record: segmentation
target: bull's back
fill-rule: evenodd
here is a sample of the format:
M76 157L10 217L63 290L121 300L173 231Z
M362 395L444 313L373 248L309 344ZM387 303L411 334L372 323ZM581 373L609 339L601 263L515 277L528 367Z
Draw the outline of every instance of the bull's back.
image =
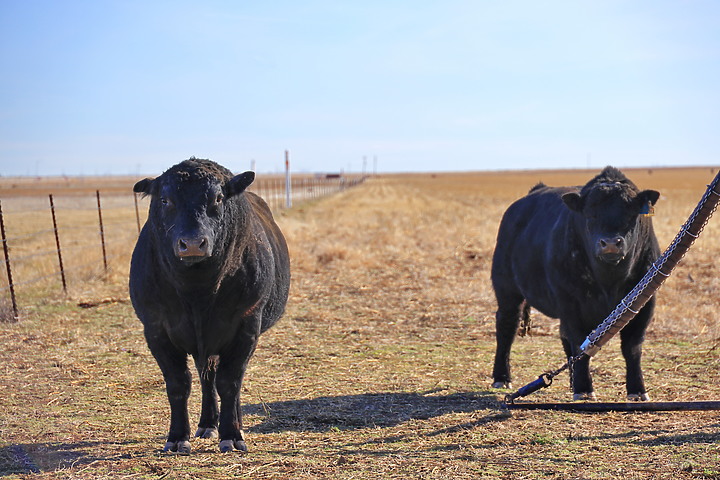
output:
M506 211L500 224L492 265L491 276L496 293L507 292L518 294L527 299L529 303L550 316L555 316L551 288L548 282L552 262L562 255L562 236L569 218L569 211L562 201L562 195L569 191L573 191L575 187L555 188L542 186L534 188L529 194L513 203Z
M564 222L568 214L560 196L571 189L565 188L556 188L544 187L534 189L526 196L513 203L504 214L499 227L494 262L498 262L500 268L514 256L527 257L525 256L538 257L538 253L545 250L548 242L558 228L560 222Z
M250 192L246 192L249 201L270 244L273 257L274 269L273 288L269 299L264 308L262 330L263 332L272 326L283 314L289 293L290 279L290 262L289 253L286 241L267 204L262 198Z

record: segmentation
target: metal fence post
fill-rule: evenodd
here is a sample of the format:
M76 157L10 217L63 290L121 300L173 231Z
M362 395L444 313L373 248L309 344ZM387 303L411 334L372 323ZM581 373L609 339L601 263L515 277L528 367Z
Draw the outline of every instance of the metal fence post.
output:
M3 250L5 259L8 281L13 311L14 320L17 321L19 316L14 287L10 262L9 251L5 229L4 220L1 203L0 204L0 235L2 236Z
M292 208L292 185L290 172L289 159L289 153L286 149L285 154L285 191L286 197L285 208Z
M282 196L283 192L282 187L282 180L278 179L275 179L274 183L275 187L276 207L280 211L283 207L283 200Z
M53 229L55 237L61 278L64 293L67 295L67 286L62 257L61 248L57 223L56 218L54 202L53 195L49 193L49 198L51 210L52 219L53 223Z
M263 197L263 190L262 186L263 184L262 180L257 180L255 187L256 194L262 198L267 201L267 199L264 195Z
M102 216L101 202L100 197L100 193L98 189L96 192L97 202L99 221L100 235L102 248L103 258L103 262L105 271L107 274L108 268L107 259L104 230Z
M140 234L141 230L141 226L139 213L138 202L138 195L137 193L133 193L135 209L136 219L137 223L138 235Z

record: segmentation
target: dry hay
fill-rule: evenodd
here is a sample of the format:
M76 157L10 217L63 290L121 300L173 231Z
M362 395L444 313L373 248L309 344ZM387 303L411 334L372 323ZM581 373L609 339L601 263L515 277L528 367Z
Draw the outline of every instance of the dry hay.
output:
M498 408L499 393L488 389L494 345L494 300L489 283L489 267L497 225L506 206L541 179L549 184L583 183L591 172L521 172L485 174L388 176L277 215L291 247L293 274L291 298L285 318L262 338L246 380L243 399L250 452L247 456L218 454L216 443L197 439L189 457L159 454L169 417L162 381L119 282L100 284L72 303L47 298L30 310L19 324L3 324L0 381L6 387L0 401L0 469L4 475L32 478L566 478L720 479L720 414L712 412L632 414L576 414L565 412L504 412ZM655 400L718 400L720 366L717 269L715 260L719 252L717 218L660 292L657 318L646 344L645 367L648 387ZM655 220L661 244L667 246L713 176L705 169L676 171L631 171L627 173L642 188L655 188L663 192ZM516 383L521 384L563 361L556 322L536 314L532 334L515 342L514 359ZM596 385L601 400L618 400L624 397L623 361L613 341L594 360ZM559 378L553 387L537 394L536 401L567 401L567 378ZM191 398L191 418L198 418L198 388Z

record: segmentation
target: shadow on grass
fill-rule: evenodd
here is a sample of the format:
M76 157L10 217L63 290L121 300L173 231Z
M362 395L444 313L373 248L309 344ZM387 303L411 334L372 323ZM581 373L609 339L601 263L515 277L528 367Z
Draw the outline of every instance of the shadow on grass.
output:
M73 466L86 465L105 460L115 460L128 456L127 454L98 456L96 452L107 446L107 442L96 441L92 442L54 443L22 444L8 445L0 448L0 477L19 474L38 473L45 471L63 469ZM127 445L137 443L132 441L118 443L114 441L114 445Z
M619 445L625 443L631 443L646 447L661 446L678 446L690 444L716 444L720 443L720 432L717 430L720 425L716 424L706 426L706 431L699 431L691 433L671 433L666 430L644 430L620 433L618 434L603 434L592 436L587 436L577 437L578 440L601 441L612 441ZM684 427L678 424L678 430L682 430ZM639 438L642 436L651 436L651 438Z
M249 428L248 432L271 433L287 431L328 431L334 429L357 429L371 427L391 427L413 419L428 419L451 413L467 413L485 409L499 409L495 393L483 392L455 393L442 396L438 390L421 393L381 393L320 397L312 399L245 405L242 410L246 414L263 416L262 422Z
M324 432L372 427L391 427L415 419L428 419L451 413L468 413L480 410L491 409L496 411L490 417L501 415L495 394L487 392L457 393L442 395L442 391L431 391L422 393L378 393L328 397L258 404L244 405L243 410L246 415L257 415L261 417L261 422L249 428L247 432L264 433L274 433L290 431L305 432L313 431ZM0 477L12 475L36 473L74 467L88 466L103 461L113 461L134 457L133 453L117 454L117 449L112 449L105 455L96 454L108 443L97 442L18 444L0 447ZM473 428L474 424L466 424L453 427L458 429ZM130 445L138 442L130 441L118 445ZM480 423L494 420L479 420Z

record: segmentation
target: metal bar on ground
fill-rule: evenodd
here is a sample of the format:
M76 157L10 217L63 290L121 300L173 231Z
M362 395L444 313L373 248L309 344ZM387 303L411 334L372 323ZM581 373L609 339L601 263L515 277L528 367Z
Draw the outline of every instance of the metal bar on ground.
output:
M573 403L569 402L559 403L509 403L504 405L507 409L514 410L548 410L582 412L636 412L659 411L699 411L720 410L720 401L690 401L686 402L679 401L675 402L583 402Z

